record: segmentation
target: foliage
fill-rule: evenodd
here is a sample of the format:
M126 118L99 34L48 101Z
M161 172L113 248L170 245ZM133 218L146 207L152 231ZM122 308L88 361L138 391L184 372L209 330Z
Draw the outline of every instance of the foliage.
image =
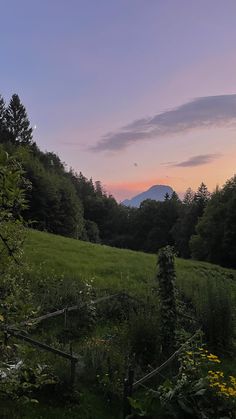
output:
M192 348L194 349L181 354L179 361L180 363L179 373L175 382L167 382L159 388L159 395L161 402L170 413L171 417L202 418L219 418L226 417L233 418L235 410L236 394L233 389L234 385L230 377L229 380L233 386L222 386L220 380L217 380L216 377L224 377L224 373L220 371L218 372L220 361L216 355L210 353L202 348ZM217 368L217 372L212 372L216 370Z
M130 343L130 352L135 358L137 364L142 367L155 363L160 357L161 348L160 343L160 321L157 314L151 313L147 313L143 312L132 316L129 322L128 335L127 339Z
M99 304L98 309L98 313L103 319L107 319L115 321L124 321L129 319L135 313L137 313L138 309L142 303L142 302L134 297L132 297L125 293L121 293L114 298L107 300L103 303Z
M9 265L9 261L13 260L18 263L19 263L22 251L22 247L24 239L22 218L21 217L21 213L26 206L25 193L23 188L25 185L25 181L23 177L23 171L21 166L13 157L9 157L1 147L0 152L0 254L1 268L2 274Z
M30 126L30 122L29 122L25 107L23 105L20 100L19 96L17 94L13 94L8 107L6 110L6 121L9 138L13 143L26 144L26 145L31 144L32 140L32 134L33 130Z
M176 332L176 323L177 319L176 310L175 282L175 277L174 256L172 248L168 246L160 250L158 257L158 272L157 276L160 300L160 329L162 352L164 356L168 356L173 350L175 346Z
M138 417L143 416L151 418L163 417L181 419L209 419L214 418L219 419L228 418L235 418L236 394L236 378L232 376L226 377L223 371L220 370L219 365L221 362L218 357L202 347L195 344L190 346L188 350L180 354L179 359L179 371L175 379L167 380L156 390L150 390L144 396L137 400L131 400L131 404Z
M2 96L0 94L0 143L5 143L3 142L7 141L7 130L6 113L6 109L5 102Z
M197 314L201 322L204 333L207 341L212 348L217 348L223 350L231 349L234 332L232 298L228 289L227 289L222 281L212 281L208 280L205 285L205 291L203 296L202 294L202 299L198 303L197 310Z
M235 245L236 226L235 215L236 211L235 184L235 177L228 181L222 189L218 189L211 195L203 182L195 192L188 188L182 203L174 191L171 197L167 196L163 203L152 200L147 200L141 203L140 208L128 208L118 203L111 195L107 194L100 182L87 179L81 172L77 173L71 169L67 171L65 165L54 152L42 152L33 141L32 132L26 111L18 95L14 94L7 108L3 99L0 95L0 142L9 155L19 154L25 173L25 177L32 183L32 189L27 191L28 208L24 213L25 219L38 229L74 238L118 247L155 252L167 245L174 246L179 255L186 258L193 257L197 259L204 260L230 267L235 267L236 254Z
M125 353L123 348L119 344L119 339L114 331L112 335L104 335L103 337L97 336L90 337L85 340L82 351L82 357L84 364L84 373L87 381L92 382L96 381L96 384L106 397L112 398L113 396L121 398L123 389L123 379L125 371L125 366L124 362L125 358Z
M19 400L22 402L39 402L35 398L41 389L47 387L47 392L50 387L54 387L57 382L57 379L50 368L46 365L37 365L32 367L24 365L25 364L20 361L14 365L5 364L1 367L0 376L0 392L1 396L7 397L12 399Z
M205 184L202 182L198 189L195 193L190 188L186 191L180 211L180 215L178 219L174 225L172 229L172 233L175 243L176 249L181 257L189 258L191 254L190 247L190 241L191 237L195 234L196 226L199 220L203 216L204 210L210 198L210 194Z
M191 244L192 254L195 259L203 259L214 263L218 263L225 266L235 267L236 253L235 247L236 227L235 211L236 209L236 176L235 176L227 182L221 190L216 190L208 204L202 218L200 219L196 229L196 235L192 237Z
M25 181L22 168L15 158L9 156L0 148L0 264L1 268L0 285L0 311L1 319L7 321L21 317L30 313L32 309L31 300L31 295L28 282L24 277L22 271L23 271L22 260L23 245L25 238L25 229L21 214L26 206L25 192L24 188L30 185ZM26 303L24 300L26 297Z

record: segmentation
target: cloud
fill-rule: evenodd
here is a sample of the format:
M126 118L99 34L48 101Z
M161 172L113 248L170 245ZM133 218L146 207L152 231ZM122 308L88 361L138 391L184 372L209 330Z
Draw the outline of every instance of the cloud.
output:
M197 98L178 107L158 114L152 117L140 119L135 121L115 132L106 133L91 149L94 151L117 151L125 148L132 144L150 139L158 139L175 134L184 133L199 128L207 128L227 126L236 121L236 94L226 95L210 96Z
M218 153L214 153L216 154L210 154L200 155L194 156L184 161L180 162L168 162L166 165L166 166L171 167L193 167L207 164L212 162L219 158L222 155Z

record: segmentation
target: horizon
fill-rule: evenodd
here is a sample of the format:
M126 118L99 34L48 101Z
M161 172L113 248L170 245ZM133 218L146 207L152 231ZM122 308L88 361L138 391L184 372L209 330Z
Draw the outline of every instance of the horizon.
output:
M12 0L2 5L2 16L11 16L11 28L8 19L4 19L1 26L2 54L5 58L1 71L1 87L0 92L7 101L13 93L18 93L27 110L32 126L36 126L33 138L41 149L55 152L70 167L90 178L101 181L105 189L119 201L130 198L156 184L165 184L172 187L181 197L189 186L195 191L203 181L211 192L235 174L236 143L236 59L235 54L236 32L235 22L236 2L229 0L226 5L219 1L212 0L188 1L190 0L144 2L140 0L118 1L101 0L98 6L94 0L72 0L69 7L65 0L42 1L34 4L29 0L21 1Z

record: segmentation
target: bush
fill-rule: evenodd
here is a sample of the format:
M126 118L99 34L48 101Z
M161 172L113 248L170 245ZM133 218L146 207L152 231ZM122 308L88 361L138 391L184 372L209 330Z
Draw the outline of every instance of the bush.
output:
M107 320L112 320L119 321L128 320L131 315L137 312L140 307L141 303L137 300L124 293L121 293L115 297L108 300L103 303L99 304L98 309L98 315Z
M133 316L130 322L129 327L129 334L128 339L130 343L130 352L134 355L137 362L142 366L148 365L153 363L159 358L161 349L160 334L160 330L159 317L144 313L138 316Z
M190 419L235 419L236 397L236 377L230 376L226 376L219 366L221 362L217 356L209 352L203 348L192 345L188 350L182 353L179 357L179 370L177 376L170 380L166 380L156 391L150 390L138 400L131 400L131 404L135 413L132 417L136 418L141 416L151 419L161 418Z

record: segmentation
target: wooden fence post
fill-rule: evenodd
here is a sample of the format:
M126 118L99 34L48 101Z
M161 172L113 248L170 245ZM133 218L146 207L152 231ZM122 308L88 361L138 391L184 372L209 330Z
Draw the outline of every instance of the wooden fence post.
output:
M68 308L65 308L64 311L64 327L66 330L67 326L67 318Z
M73 359L71 359L71 373L70 382L72 390L74 388L75 380L76 370L76 366L77 360ZM70 352L71 356L73 356L72 345L72 343L70 343Z
M131 414L131 407L128 398L132 396L133 390L134 374L134 370L129 367L128 370L128 377L124 379L124 384L123 403L123 419L125 419L127 416Z

